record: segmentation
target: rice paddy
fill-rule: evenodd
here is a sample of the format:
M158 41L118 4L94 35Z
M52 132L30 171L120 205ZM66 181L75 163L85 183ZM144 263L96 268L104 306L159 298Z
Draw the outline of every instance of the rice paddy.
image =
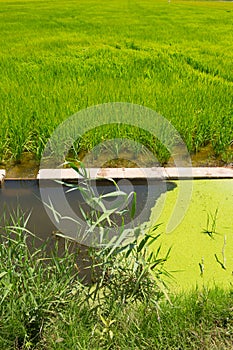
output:
M233 158L231 143L233 136L233 109L232 105L233 87L232 19L233 9L233 2L189 1L138 0L134 1L115 0L109 1L80 0L58 1L27 0L5 1L0 0L0 19L0 162L6 165L10 161L21 162L25 154L29 153L39 161L45 145L55 128L72 114L91 106L111 102L127 102L141 105L151 108L169 120L178 131L192 154L208 146L209 153L224 164L231 163ZM169 160L169 154L155 146L156 140L142 130L137 130L125 127L117 136L133 138L142 143L150 150L155 151L160 162L165 163ZM89 133L81 140L77 142L77 152L85 152L91 149L103 139L112 137L113 129L100 129Z

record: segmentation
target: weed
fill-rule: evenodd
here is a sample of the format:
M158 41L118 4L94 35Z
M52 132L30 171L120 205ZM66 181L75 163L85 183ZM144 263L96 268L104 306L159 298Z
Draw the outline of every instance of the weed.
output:
M10 225L4 228L1 239L0 252L0 287L1 291L0 308L0 316L1 322L0 326L1 342L1 347L4 348L9 344L14 345L17 349L22 348L31 348L36 344L41 341L45 324L50 321L52 317L59 315L72 297L72 284L78 285L73 266L74 258L69 253L67 248L62 259L55 254L50 257L46 256L45 249L47 244L42 244L40 248L28 249L28 241L33 239L26 226L30 216L21 215L16 217L12 216Z
M207 220L206 227L207 228L203 229L202 233L207 234L209 237L214 238L214 234L219 234L216 231L217 217L218 213L218 209L217 207L214 214L207 214Z
M166 295L166 286L163 280L163 276L170 276L164 268L164 264L167 260L169 255L169 250L164 258L160 256L161 245L154 251L150 251L149 248L158 238L161 235L156 233L158 225L148 229L146 223L136 227L125 228L124 214L128 212L128 204L132 198L130 216L133 220L136 210L136 197L134 193L127 194L121 191L113 180L116 190L106 194L96 197L91 186L89 175L83 164L79 161L79 168L73 163L68 163L78 174L82 176L82 181L81 185L71 184L71 190L77 190L82 191L86 203L91 204L91 210L86 212L81 208L85 221L88 224L83 237L85 238L96 233L92 241L97 248L91 249L91 255L93 263L91 268L93 272L92 278L94 283L87 291L86 297L89 304L92 303L94 309L98 309L108 305L110 310L116 301L122 305L131 302L145 301L149 305L154 305L158 311L160 299ZM115 198L119 199L107 208L104 199ZM121 219L120 224L116 220L116 213ZM112 228L114 232L112 236Z

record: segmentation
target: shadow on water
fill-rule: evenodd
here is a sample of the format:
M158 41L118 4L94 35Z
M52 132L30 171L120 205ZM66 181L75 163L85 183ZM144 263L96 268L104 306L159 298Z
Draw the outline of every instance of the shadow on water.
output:
M56 233L58 229L47 213L41 199L40 190L39 186L43 186L48 196L53 198L56 204L56 198L59 198L59 192L62 189L68 203L78 217L83 218L80 209L80 205L86 213L91 210L85 202L79 190L72 191L67 193L68 187L59 185L54 180L48 180L39 183L39 180L5 180L3 187L0 190L0 207L1 227L3 227L11 222L11 216L16 217L18 212L24 213L26 218L30 213L30 218L26 227L40 239L34 242L35 246L39 247L44 241L48 240L47 250L49 255L54 250L56 242L58 245L58 253L61 254L64 250L64 239L56 237ZM151 209L155 206L156 202L162 193L173 190L177 186L173 182L153 180L148 183L147 179L141 180L134 180L130 181L125 179L118 181L118 185L121 190L127 193L132 191L136 192L136 208L135 217L139 219L138 224L148 221L151 214ZM115 186L108 180L97 180L95 184L96 195L106 194L115 190ZM80 253L79 258L79 265L81 270L90 265L90 261L86 260L87 252L87 247L78 244ZM129 215L125 215L125 224L129 223L131 219ZM70 250L77 249L77 244L73 243ZM129 203L129 209L131 204L133 203ZM111 207L111 200L109 204Z

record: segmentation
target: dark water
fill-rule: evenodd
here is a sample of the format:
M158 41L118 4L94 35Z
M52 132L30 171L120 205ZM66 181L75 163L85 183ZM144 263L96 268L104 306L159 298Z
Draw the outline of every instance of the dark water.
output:
M59 229L57 227L51 219L55 217L50 209L46 210L42 200L39 186L43 189L43 201L47 195L46 201L50 198L56 207L59 201L61 188L64 195L68 203L77 216L84 219L80 211L80 205L86 212L90 211L90 207L88 206L79 190L66 193L69 187L59 185L53 180L47 180L39 183L39 180L5 180L3 187L0 190L0 201L1 227L7 224L11 221L10 216L16 217L20 211L24 213L25 217L30 214L27 228L43 240L46 239ZM155 204L160 195L166 191L171 190L176 186L173 182L153 181L149 183L145 180L133 180L128 184L127 180L119 181L119 188L125 192L136 191L136 212L134 218L144 222L149 220L151 209ZM94 184L96 195L98 195L114 192L115 188L113 184L107 180L99 180ZM125 222L129 223L131 219L129 214L125 216ZM106 199L106 203L111 207L111 199ZM60 210L63 210L63 204L59 203ZM128 207L130 210L132 206L132 199Z
M33 247L39 247L43 242L47 241L46 250L49 255L55 248L55 243L60 256L64 253L65 240L56 234L62 226L68 235L74 228L67 219L61 220L61 225L58 227L51 210L46 210L43 201L48 201L48 197L52 199L55 206L59 203L58 210L65 212L65 206L63 207L64 198L58 200L64 195L70 207L77 216L81 218L80 205L87 214L91 210L85 201L79 190L77 190L67 193L69 187L58 185L55 181L21 180L6 180L0 190L0 205L1 227L8 225L14 225L14 221L23 213L25 218L30 214L30 217L26 228L36 235L36 238L29 239L28 243L29 245L33 242ZM130 181L130 183L126 180L120 180L118 183L120 189L128 193L132 191L136 191L136 210L134 218L136 223L148 221L151 213L151 210L162 193L172 190L175 186L173 182L153 181L149 183L145 180ZM72 251L79 251L77 262L80 270L79 275L88 283L92 283L90 265L91 267L90 255L87 254L88 244L80 244L79 239L77 243L72 242L69 248ZM106 180L98 180L93 187L97 195L106 194L115 190L114 184ZM125 222L131 223L132 219L128 213L125 217ZM111 207L113 202L109 199L105 204ZM132 200L127 207L132 209ZM40 189L42 189L43 197L42 201ZM116 221L123 218L115 217Z

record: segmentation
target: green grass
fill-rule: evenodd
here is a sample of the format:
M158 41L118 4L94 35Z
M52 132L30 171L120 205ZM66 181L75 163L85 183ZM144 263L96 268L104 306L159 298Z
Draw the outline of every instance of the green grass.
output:
M232 349L233 335L233 308L231 236L232 218L232 206L226 204L231 204L232 184L230 180L210 182L200 180L194 187L193 197L184 220L192 218L194 224L187 226L187 221L168 237L158 234L163 225L138 226L131 230L131 240L123 240L125 236L124 226L120 226L123 233L114 240L98 249L91 248L85 251L85 258L89 282L81 279L79 273L84 256L79 246L70 241L61 234L53 235L48 242L41 242L26 229L29 218L18 209L11 216L7 225L1 226L0 265L0 348L8 350L45 349L164 349L227 350ZM85 218L89 225L85 232L90 235L96 225L101 228L105 227L106 218L111 219L112 210L103 209L104 215L98 216L98 208L103 198L96 202L96 198L91 191L89 199L98 205ZM169 200L164 209L166 219L176 197L178 188L167 194ZM221 284L208 282L210 266L217 278L221 270L223 278ZM180 274L190 288L177 291L174 276L178 279ZM200 264L203 264L202 283L194 285ZM222 197L217 209L211 213L206 212L205 208L214 209L220 192ZM196 206L195 196L200 197L201 212ZM175 274L174 269L180 269L181 264L186 267L186 271L179 271ZM84 166L76 170L87 176ZM225 217L217 215L227 208ZM224 255L221 256L224 235ZM205 252L204 260L198 260ZM212 200L212 207L206 199ZM207 219L203 225L203 216ZM125 244L118 244L122 239ZM219 259L214 261L215 254ZM113 210L118 211L117 205ZM182 230L189 227L189 231ZM85 188L88 189L88 180ZM183 211L183 201L181 207Z
M226 162L232 161L232 152L229 146L232 139L233 123L232 100L233 91L232 17L233 6L231 2L177 1L154 1L150 0L136 1L111 0L49 1L1 1L0 18L0 161L5 162L11 158L19 162L23 152L31 152L40 160L44 146L54 129L64 120L78 111L87 107L108 102L130 102L151 108L170 120L180 133L187 145L190 152L196 152L203 146L211 144L215 154ZM101 129L83 140L80 147L84 150L89 150L100 140ZM144 135L142 142L153 151L153 141L150 136ZM163 150L157 157L163 162L169 158ZM131 137L132 129L125 132Z
M13 226L2 228L5 239L1 242L0 251L0 348L5 350L48 349L162 349L194 349L199 350L222 349L227 350L232 349L233 333L233 323L232 304L233 292L231 286L228 290L218 287L194 289L186 293L170 294L170 301L160 294L158 301L159 308L146 297L158 294L157 285L150 289L149 295L119 301L117 296L118 290L112 295L107 293L103 296L101 291L106 292L105 286L112 286L110 277L97 293L102 301L93 298L93 292L95 285L90 286L83 284L77 275L77 265L78 251L69 252L69 242L62 257L56 250L48 257L45 244L40 248L28 249L28 240L30 236L25 230L25 216L13 221ZM122 293L129 291L131 286L133 271L125 269L122 260L115 270L117 278L114 283L121 283L121 270L125 273Z
M107 334L101 338L105 326L99 315L93 317L88 317L87 314L81 314L75 305L72 311L66 310L63 320L55 319L53 323L48 327L45 338L48 349L126 349L156 349L161 350L165 349L175 350L184 349L188 350L193 349L214 350L228 350L232 349L232 329L233 325L232 310L232 292L227 292L216 288L216 289L200 291L197 290L184 295L172 296L173 305L164 303L161 307L161 317L159 322L156 312L142 305L129 305L124 308L119 307L115 309L112 315L106 315L104 319L114 321L109 327L113 335L112 341Z

